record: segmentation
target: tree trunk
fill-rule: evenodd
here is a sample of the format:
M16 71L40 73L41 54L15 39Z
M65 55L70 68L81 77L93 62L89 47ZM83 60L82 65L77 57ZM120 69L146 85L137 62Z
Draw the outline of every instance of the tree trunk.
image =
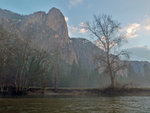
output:
M58 87L57 84L58 86L57 81L57 75L55 75L55 90L56 92Z
M111 75L111 88L115 88L114 79L113 75L112 77Z
M112 70L109 60L109 56L108 59L108 64L109 74L111 82L111 86L109 87L114 88L115 87L114 78L112 71Z
M109 87L114 88L115 87L114 78L112 72L111 66L109 64L109 73L111 82L111 86Z
M112 68L110 62L109 47L108 49L107 52L107 62L109 74L111 82L111 83L110 87L113 88L115 87L113 73L112 72Z

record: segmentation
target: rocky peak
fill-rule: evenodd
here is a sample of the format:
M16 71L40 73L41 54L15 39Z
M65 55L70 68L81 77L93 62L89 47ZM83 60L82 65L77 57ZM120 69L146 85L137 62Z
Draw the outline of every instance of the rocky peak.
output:
M53 8L46 14L45 12L41 11L39 11L29 15L22 15L11 12L12 11L2 10L0 8L0 23L7 31L12 33L19 37L26 37L26 35L30 36L30 37L32 40L32 45L36 48L44 48L47 52L51 52L55 51L58 46L61 45L61 50L60 55L62 60L66 61L66 62L71 64L74 61L78 62L77 61L76 55L73 49L69 39L67 25L64 16L59 9Z
M4 9L1 9L0 7L0 18L7 19L15 20L22 19L24 16L21 15L8 10Z
M42 11L37 11L39 12L36 12L27 16L27 18L26 18L24 23L22 24L28 25L35 24L39 26L43 26L44 20L45 22L46 13Z
M64 16L59 9L55 8L53 8L48 12L46 21L46 25L55 31L59 33L57 34L61 36L60 37L64 38L69 39L68 33L67 24L65 20Z
M28 18L36 18L34 19L38 18L42 18L46 16L46 13L43 11L40 11L36 12L32 14L29 15ZM43 20L44 22L44 19Z

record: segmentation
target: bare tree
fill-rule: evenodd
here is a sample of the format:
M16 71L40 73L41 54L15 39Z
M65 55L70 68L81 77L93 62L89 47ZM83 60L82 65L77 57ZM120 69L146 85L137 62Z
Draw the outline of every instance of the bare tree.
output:
M15 61L16 66L15 83L16 91L20 91L24 89L25 88L29 87L29 85L33 85L34 82L41 81L42 86L45 86L46 82L45 81L46 77L44 76L47 74L48 70L48 64L49 64L48 60L49 55L43 50L35 49L37 48L32 48L31 44L29 39L23 40L19 40L15 42L19 44L14 44L17 45L14 54L15 52L15 57L13 58L17 59Z
M101 69L103 64L103 73L107 73L109 75L111 82L111 87L114 88L115 86L115 77L120 73L118 72L122 70L125 68L125 64L124 63L120 61L121 56L125 56L125 57L129 58L129 56L128 52L120 49L121 46L125 39L125 35L123 35L120 31L120 23L117 23L119 22L113 20L111 16L107 15L103 15L99 16L94 16L94 19L93 23L87 23L86 28L87 29L89 30L92 35L96 38L96 42L97 44L104 52L103 54L96 56L96 60L99 65L101 65Z
M14 39L13 35L7 32L3 27L4 26L0 26L0 86L2 90L5 86L12 85L12 80L9 79L12 78L12 73L9 73L9 67L12 66L11 61L13 57L11 57L15 55L14 54L12 51L13 49L12 40Z

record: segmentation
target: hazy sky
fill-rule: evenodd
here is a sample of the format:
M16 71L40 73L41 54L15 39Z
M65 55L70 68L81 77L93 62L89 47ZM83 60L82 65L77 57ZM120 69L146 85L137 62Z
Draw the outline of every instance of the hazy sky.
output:
M140 48L140 47L148 49L150 48L150 0L0 0L0 8L5 9L6 9L22 14L27 15L25 14L30 14L39 10L49 12L50 8L55 7L61 10L65 17L68 24L70 36L73 37L84 37L90 39L89 34L88 36L86 30L82 29L81 27L84 22L90 21L93 19L93 15L96 14L107 14L112 15L113 18L121 23L122 27L128 38L128 44L126 44L126 47L131 48Z

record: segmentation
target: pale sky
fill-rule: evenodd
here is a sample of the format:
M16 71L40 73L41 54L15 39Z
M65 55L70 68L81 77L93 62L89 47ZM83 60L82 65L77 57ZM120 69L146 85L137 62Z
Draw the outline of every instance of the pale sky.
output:
M150 48L150 0L0 0L0 8L5 9L7 9L17 13L25 15L30 14L37 11L43 11L47 12L53 7L55 7L61 10L65 17L68 25L70 37L82 37L86 38L90 40L90 37L86 31L81 27L84 23L88 21L92 21L93 17L94 14L98 15L99 14L105 14L112 15L113 19L114 19L120 22L121 24L122 29L123 29L127 36L128 42L125 46L127 48L145 48L149 50Z

